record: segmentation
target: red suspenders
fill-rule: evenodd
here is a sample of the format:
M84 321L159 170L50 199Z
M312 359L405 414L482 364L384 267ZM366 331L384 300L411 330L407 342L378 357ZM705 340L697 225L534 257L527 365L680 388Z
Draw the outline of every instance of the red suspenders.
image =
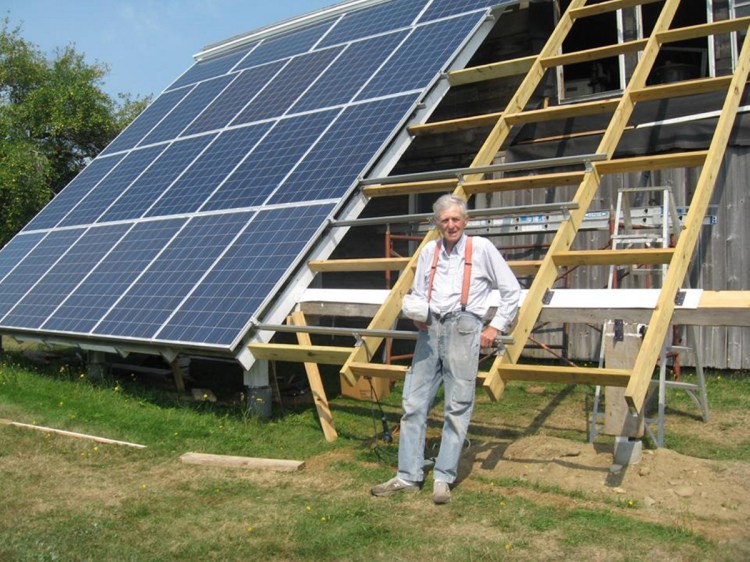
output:
M468 302L472 264L472 237L467 236L465 247L465 260L461 299L461 309L464 310ZM436 243L430 275L427 296L428 303L431 299L431 296L433 284L439 258L439 254L441 249L441 239Z

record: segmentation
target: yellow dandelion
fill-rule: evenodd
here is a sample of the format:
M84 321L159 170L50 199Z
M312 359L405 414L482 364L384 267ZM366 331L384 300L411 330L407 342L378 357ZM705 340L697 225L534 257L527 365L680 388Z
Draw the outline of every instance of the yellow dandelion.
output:
M512 546L510 543L506 543L505 545L505 549L506 551L510 551L512 547Z
M148 486L144 483L143 482L140 486L141 491L142 490L145 490L147 487Z
M307 511L311 511L312 509L312 507L308 505L307 504L306 509Z
M94 446L93 450L96 452L100 451L99 450L99 447L98 446Z
M58 407L63 407L64 405L64 403L65 402L61 401L58 403Z
M253 527L248 525L247 530L248 533L252 533L253 531Z
M86 378L86 375L83 373L82 372L79 376L79 380L80 379L82 380Z

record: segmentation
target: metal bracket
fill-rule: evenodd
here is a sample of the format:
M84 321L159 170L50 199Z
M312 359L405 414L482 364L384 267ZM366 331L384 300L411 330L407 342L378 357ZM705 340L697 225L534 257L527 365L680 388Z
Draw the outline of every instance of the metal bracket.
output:
M686 296L686 292L684 291L678 291L675 297L674 301L676 306L682 306L684 303Z
M551 302L554 295L554 291L549 289L547 289L542 299L542 303L545 305L549 305Z
M614 327L614 342L620 342L624 340L624 321L621 319L615 319L613 327Z

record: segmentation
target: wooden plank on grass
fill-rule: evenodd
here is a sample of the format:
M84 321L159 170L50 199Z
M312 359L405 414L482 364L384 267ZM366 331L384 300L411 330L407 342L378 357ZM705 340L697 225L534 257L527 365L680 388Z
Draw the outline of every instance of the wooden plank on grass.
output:
M47 433L51 433L74 438L94 441L99 443L119 445L135 448L143 448L147 447L144 445L111 439L97 436L79 433L63 430L11 421L6 419L0 419L0 425L7 425L34 430Z
M180 456L180 460L187 464L243 468L278 471L285 472L292 472L300 470L304 467L304 461L236 456L208 454L189 452Z

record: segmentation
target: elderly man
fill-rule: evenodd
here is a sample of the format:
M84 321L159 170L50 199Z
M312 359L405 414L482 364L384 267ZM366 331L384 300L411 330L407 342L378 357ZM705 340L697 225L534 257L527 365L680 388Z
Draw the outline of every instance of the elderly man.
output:
M393 478L372 488L371 493L376 496L390 496L399 492L416 492L421 488L424 478L424 451L428 414L440 386L444 384L444 423L439 453L434 466L433 500L437 505L450 502L450 486L456 481L459 462L474 404L480 347L494 347L496 337L506 331L515 317L520 294L520 287L515 277L495 246L486 238L466 236L467 210L465 201L452 195L443 195L434 204L434 220L441 239L426 244L419 256L411 298L417 298L423 305L425 318L414 319L419 332L412 365L404 382L397 475ZM485 327L483 320L493 304L497 311ZM499 302L491 302L492 288L498 288Z

